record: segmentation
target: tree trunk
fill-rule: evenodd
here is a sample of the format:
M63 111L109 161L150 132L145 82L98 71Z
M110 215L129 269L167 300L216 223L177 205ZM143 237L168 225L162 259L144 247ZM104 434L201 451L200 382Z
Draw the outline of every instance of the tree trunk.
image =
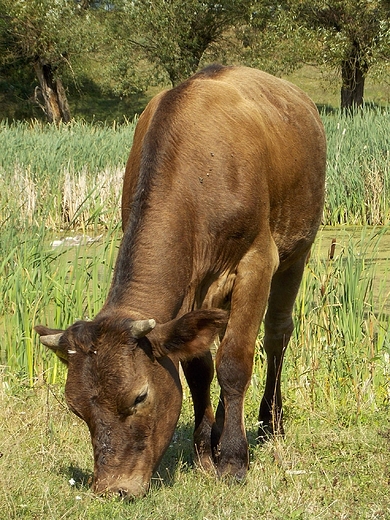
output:
M342 109L349 112L353 111L354 109L363 105L364 97L364 92L365 76L367 72L366 67L362 65L360 57L359 46L358 42L354 42L351 51L349 58L343 62L342 67L341 107Z
M49 122L53 122L57 124L61 122L69 122L71 118L69 106L64 88L60 79L54 79L53 68L51 64L42 63L42 62L39 58L34 65L35 72L40 85L40 89L37 88L35 94L35 101L40 105L46 116ZM43 100L43 105L39 100L37 89L41 95Z

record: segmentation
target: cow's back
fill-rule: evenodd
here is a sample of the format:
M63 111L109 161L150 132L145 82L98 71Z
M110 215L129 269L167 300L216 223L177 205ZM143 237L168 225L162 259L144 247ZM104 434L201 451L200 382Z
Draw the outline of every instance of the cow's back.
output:
M229 229L230 236L246 236L247 241L253 240L257 233L268 225L279 251L281 262L293 257L312 241L320 221L322 212L325 159L325 137L317 109L308 97L296 86L261 71L244 67L210 66L176 88L162 93L152 101L140 118L127 168L123 196L124 222L126 222L139 175L141 159L146 163L153 163L159 179L157 198L164 199L169 208L171 199L177 210L182 199L186 217L190 206L194 209L192 218L197 214L202 236L212 232L226 241L223 230Z

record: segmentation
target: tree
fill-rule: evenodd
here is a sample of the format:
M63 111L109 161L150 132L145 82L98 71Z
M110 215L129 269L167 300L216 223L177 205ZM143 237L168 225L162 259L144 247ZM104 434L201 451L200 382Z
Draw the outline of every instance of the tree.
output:
M114 3L116 8L110 14L110 25L111 35L114 42L119 42L129 49L127 55L137 53L138 57L158 66L161 70L165 72L174 86L185 79L197 70L206 50L213 44L226 37L228 31L237 25L248 21L252 10L251 2L243 0L222 0L218 2L212 1L190 0L123 0Z
M246 63L254 65L276 74L290 72L302 65L308 63L335 69L341 73L341 105L343 109L351 109L355 106L361 106L364 101L364 84L369 71L378 70L383 63L389 63L390 51L390 25L389 20L390 0L280 0L276 3L269 0L259 0L253 12L250 23L240 28L243 46L242 56Z
M252 12L249 22L236 27L236 37L241 43L241 47L238 51L242 62L248 65L257 67L275 75L280 75L290 73L307 61L315 54L316 41L309 37L307 28L303 27L302 23L298 23L291 8L289 0L280 0L276 2L272 0L258 0L252 4Z
M377 64L390 59L390 2L386 0L316 0L304 0L297 2L296 0L291 2L293 12L298 22L303 22L309 30L315 29L315 36L321 45L321 54L317 56L317 62L324 64L338 67L341 72L341 107L348 110L362 105L364 101L364 90L365 80L370 69Z
M39 84L35 89L34 98L44 111L48 120L57 123L61 121L68 122L71 117L67 98L62 80L64 69L72 69L72 58L78 56L84 51L89 40L85 28L85 12L88 4L82 5L72 0L58 0L54 2L50 0L0 0L0 43L2 50L0 60L3 65L12 66L16 64L27 66L33 69Z

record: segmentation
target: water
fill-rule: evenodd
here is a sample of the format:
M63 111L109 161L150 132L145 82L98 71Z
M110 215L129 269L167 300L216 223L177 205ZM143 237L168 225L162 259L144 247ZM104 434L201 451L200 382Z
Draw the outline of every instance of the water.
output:
M356 262L363 262L364 266L364 270L368 276L373 276L373 291L374 301L378 304L380 303L386 313L390 315L390 227L324 227L319 232L312 250L312 255L318 255L322 261L331 261L336 262L347 258L351 254ZM329 258L333 255L333 260Z

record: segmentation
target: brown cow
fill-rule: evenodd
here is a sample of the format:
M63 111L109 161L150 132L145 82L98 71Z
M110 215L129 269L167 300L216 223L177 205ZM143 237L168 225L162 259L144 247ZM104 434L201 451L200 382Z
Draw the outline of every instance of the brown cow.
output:
M248 467L248 449L243 417L243 398L250 382L256 338L266 309L264 347L268 357L267 380L259 412L260 436L282 431L280 375L284 353L292 331L292 310L307 256L322 217L326 147L323 128L316 107L300 89L287 82L251 68L210 66L172 90L158 94L149 104L139 119L124 179L122 213L124 233L108 298L93 322L78 321L63 332L37 326L43 344L57 352L68 364L66 398L70 408L88 424L94 451L94 490L133 496L144 494L174 431L181 408L182 392L178 369L180 360L192 394L195 412L194 440L197 459L203 468L216 468L217 474L244 478ZM210 383L213 377L213 363L209 348L217 333L222 337L216 356L216 370L222 393L215 417L210 403Z

